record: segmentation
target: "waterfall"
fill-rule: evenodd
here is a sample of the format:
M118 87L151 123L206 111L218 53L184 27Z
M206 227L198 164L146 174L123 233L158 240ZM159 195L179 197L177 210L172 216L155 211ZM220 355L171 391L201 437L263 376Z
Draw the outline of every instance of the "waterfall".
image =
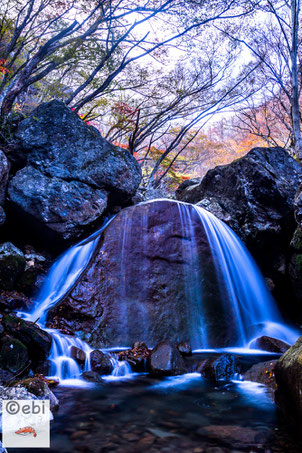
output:
M212 319L222 319L221 323L230 324L222 329L233 332L234 343L223 346L248 347L249 342L256 336L267 335L275 337L292 344L298 335L289 328L284 326L276 305L266 286L263 278L250 254L235 233L223 222L201 207L169 200L169 203L175 203L180 225L179 237L182 238L183 276L185 287L184 315L187 320L190 340L195 349L215 348L219 346L216 339L217 327L213 327ZM69 249L52 266L39 293L31 313L22 314L27 320L36 321L44 329L48 311L62 300L73 288L89 264L97 248L101 234L113 219L111 219L95 233ZM53 329L48 329L54 339L49 358L51 365L50 374L62 380L79 378L83 372L91 370L90 359L91 347L78 338L61 334ZM120 327L123 332L128 332L127 321L129 314L127 304L128 271L125 265L130 261L126 255L126 245L132 245L127 236L131 231L132 220L126 218L121 240L120 261L122 270L119 289L120 301L116 301L119 310L125 321ZM141 235L137 237L137 250L146 256L147 243L145 234L148 229L148 219L144 212L140 221ZM203 258L196 250L199 231L205 233L206 247L210 256L211 266L204 265ZM137 322L147 334L150 327L147 310L137 299ZM131 370L126 362L120 362L111 354L111 361L114 366L112 376L128 376ZM87 355L85 362L81 368L71 355L72 346L79 348ZM208 275L218 284L212 285L208 294ZM140 297L145 298L144 283L142 279ZM224 330L218 334L224 338ZM151 203L161 200L153 200Z

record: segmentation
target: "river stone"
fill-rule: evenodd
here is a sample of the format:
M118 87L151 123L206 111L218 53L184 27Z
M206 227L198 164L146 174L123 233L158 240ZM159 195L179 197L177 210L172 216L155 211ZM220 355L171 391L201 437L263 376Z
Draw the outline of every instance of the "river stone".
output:
M252 341L250 345L251 350L252 349L258 349L270 352L279 353L283 354L285 352L291 347L291 345L281 340L267 336L262 336Z
M271 361L262 362L255 364L249 369L244 373L244 380L261 383L274 390L278 387L276 385L275 374L274 370L278 360L269 360Z
M0 366L11 373L15 373L20 372L25 369L28 364L28 351L26 347L22 342L11 336L6 335L0 339Z
M11 243L7 242L0 245L0 289L12 289L15 283L22 274L25 268L26 264L26 260L21 250L20 250Z
M275 394L276 400L277 402L288 417L301 424L302 420L302 335L291 348L287 350L277 363L274 370L277 386L277 390Z
M102 351L98 350L93 350L90 355L91 367L92 371L99 373L101 375L107 375L111 373L113 369L113 367L108 355L104 354Z
M197 371L204 377L211 380L216 381L228 381L241 371L240 369L238 361L233 355L227 354L223 354L217 358L210 358L206 359L197 367Z
M50 410L54 410L58 409L59 405L59 401L50 389L45 381L37 377L29 378L19 381L11 383L14 387L26 389L29 393L34 395L38 398L43 400L45 399L50 401Z
M25 344L28 348L31 359L36 362L47 357L50 351L51 346L52 342L52 338L50 334L43 330L33 323L29 321L24 320L13 315L8 315L3 318L3 324L5 328L9 333L17 338Z
M194 207L167 200L157 200L136 205L122 210L110 224L104 232L98 248L91 263L71 292L58 306L49 312L48 325L71 332L84 332L89 341L94 347L125 346L130 345L139 338L151 347L168 338L176 345L185 338L194 349L202 347L200 327L206 318L207 343L216 347L236 344L237 334L233 327L235 323L234 312L223 308L224 301L217 290L218 284L212 256L207 238L199 216ZM182 209L188 209L184 217L190 214L192 221L191 227L196 241L196 247L191 248L190 231L183 225L180 213ZM196 293L202 294L202 302L196 299ZM193 296L189 289L193 285L196 290Z
M166 340L157 345L151 352L148 358L148 363L149 373L152 375L167 376L171 376L183 374L187 372L186 364L185 364L184 360L175 345Z

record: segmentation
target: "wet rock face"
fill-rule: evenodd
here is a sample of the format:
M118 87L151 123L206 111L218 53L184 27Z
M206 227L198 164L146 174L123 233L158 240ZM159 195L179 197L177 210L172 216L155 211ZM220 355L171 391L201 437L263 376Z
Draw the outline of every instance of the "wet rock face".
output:
M276 365L274 370L277 386L277 390L275 394L276 401L287 416L297 422L301 424L302 418L302 378L301 380L302 372L302 337L300 337L292 347L286 351L284 355L279 360Z
M11 336L7 335L1 338L0 347L0 367L12 373L17 373L22 371L27 366L29 362L28 350L22 342Z
M223 214L222 219L228 223L247 244L260 245L264 244L267 239L271 243L278 240L289 242L290 236L294 230L293 205L296 192L302 178L302 168L283 148L254 148L246 156L227 165L217 167L209 171L200 183L193 185L188 185L178 188L177 195L179 200L196 203L206 199L211 211L211 203L219 217L219 206Z
M12 315L8 315L3 318L3 325L5 329L8 333L21 341L28 348L32 361L37 362L40 360L46 359L49 353L51 347L52 341L52 337L45 331L41 329L33 323L22 319Z
M276 390L275 372L274 372L276 364L277 364L278 360L269 360L271 361L261 362L254 365L244 373L244 380L261 383L275 390Z
M24 270L26 265L26 260L21 250L20 250L11 243L7 242L0 245L0 289L12 289L14 285Z
M113 369L113 367L110 360L108 356L101 351L99 350L93 350L90 355L91 365L92 371L95 372L99 373L101 375L107 375L111 373Z
M5 155L1 149L0 152L0 225L2 225L5 221L5 213L2 207L3 203L4 204L8 179L9 173L9 167L10 169L9 163Z
M168 341L163 341L152 350L150 355L148 359L148 363L149 373L156 376L170 376L182 374L186 373L187 369L184 360L175 345L174 345Z
M284 354L282 353L286 352L289 349L291 345L281 340L266 336L262 336L253 341L250 346L253 349L258 349L271 352Z
M26 156L26 166L17 172L10 182L8 190L10 212L19 217L27 224L47 234L53 234L61 240L74 240L98 219L99 219L107 206L107 197L120 203L126 202L134 195L141 180L141 170L133 156L127 151L112 145L103 138L96 128L87 125L61 101L53 101L39 106L30 116L19 123L16 135L20 143L20 152Z
M201 373L202 376L213 381L228 381L233 378L236 374L240 372L240 367L238 362L236 358L229 354L223 354L217 358L210 358L206 359L197 367L197 371Z
M92 188L88 185L77 181L73 181L67 182L55 177L51 178L46 176L38 170L29 166L17 172L9 186L8 193L10 200L10 204L17 210L22 207L23 217L27 215L42 225L58 235L59 239L69 240L80 236L86 226L92 225L101 217L107 205L107 193L102 190Z
M104 232L94 259L80 281L62 303L50 312L48 325L64 329L71 332L85 332L85 339L95 347L132 345L138 338L151 347L168 338L176 344L185 339L191 344L193 349L201 346L201 336L200 327L203 321L199 319L202 309L207 322L206 330L209 341L215 339L215 345L235 344L233 313L223 310L210 249L200 218L193 207L189 207L192 221L191 226L195 234L196 243L192 244L192 239L188 231L182 229L182 222L186 223L188 219L184 214L180 215L178 203L163 200L140 204L122 210ZM202 292L202 302L198 297Z

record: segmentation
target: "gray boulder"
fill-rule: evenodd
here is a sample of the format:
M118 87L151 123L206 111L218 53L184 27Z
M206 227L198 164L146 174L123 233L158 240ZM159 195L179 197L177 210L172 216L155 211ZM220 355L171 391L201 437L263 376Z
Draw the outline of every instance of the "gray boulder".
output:
M96 220L100 218L107 206L107 193L99 189L94 189L88 185L77 181L65 181L55 177L51 178L46 176L38 170L30 166L18 171L9 186L8 192L11 206L17 211L22 212L23 217L28 221L33 219L45 228L49 229L53 234L64 240L74 239L80 236L83 231L88 225L92 225Z
M20 153L24 153L26 166L17 172L10 182L8 190L8 206L15 217L21 218L26 225L43 232L46 236L71 241L77 238L99 220L107 206L108 196L111 203L126 203L135 193L141 180L141 169L131 153L111 144L103 138L97 129L84 123L79 116L62 102L56 100L38 106L29 117L19 123L16 135L20 144Z

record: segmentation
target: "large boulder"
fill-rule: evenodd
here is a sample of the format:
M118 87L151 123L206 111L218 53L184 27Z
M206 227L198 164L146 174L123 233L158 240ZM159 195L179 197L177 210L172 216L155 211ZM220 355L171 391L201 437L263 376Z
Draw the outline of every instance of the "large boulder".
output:
M187 368L183 358L178 350L175 345L166 340L157 345L151 352L150 356L148 358L148 365L149 371L151 375L160 376L170 376L183 374L187 372Z
M295 226L293 212L293 204L297 189L302 179L302 166L297 162L282 148L254 148L245 156L227 165L217 167L208 171L204 178L198 183L194 185L188 185L178 188L177 199L195 204L205 199L210 211L212 205L219 217L219 207L223 213L223 219L232 227L247 244L262 245L267 241L271 243L278 240L288 243ZM228 213L229 219L225 220Z
M113 366L108 355L107 355L100 350L95 350L91 352L90 357L91 367L92 371L99 373L101 375L107 375L111 373L113 369Z
M302 337L300 337L292 347L286 351L284 355L279 360L276 365L274 370L277 386L277 390L275 396L278 403L286 414L295 421L301 424L302 418Z
M93 188L86 184L76 181L65 181L55 177L51 178L46 176L38 170L30 166L28 166L16 173L9 186L8 193L10 200L10 204L17 209L22 206L23 218L32 219L34 224L39 222L43 227L43 229L48 229L60 238L64 240L73 239L80 236L86 226L92 225L100 218L107 206L107 193L102 190Z
M211 250L200 218L194 207L167 200L157 200L129 207L121 211L110 224L104 232L92 262L68 296L55 308L49 314L48 325L70 332L77 333L96 347L132 345L138 338L152 347L168 337L174 344L184 341L190 343L192 347L233 345L238 341L233 310L226 310L218 288L217 275L215 271ZM203 334L208 338L203 344Z
M29 117L19 123L16 136L20 144L20 153L25 155L26 166L18 171L9 184L9 212L22 219L25 223L35 229L39 228L42 232L51 233L63 240L74 240L98 219L99 220L107 205L107 195L112 203L124 203L135 194L141 179L140 167L130 152L113 145L104 139L96 128L83 122L80 117L62 102L56 100L38 106Z
M3 324L6 331L13 336L21 341L27 347L29 351L30 357L35 363L48 357L52 342L52 336L47 332L39 328L38 326L31 322L24 320L13 315L8 315L3 318Z

